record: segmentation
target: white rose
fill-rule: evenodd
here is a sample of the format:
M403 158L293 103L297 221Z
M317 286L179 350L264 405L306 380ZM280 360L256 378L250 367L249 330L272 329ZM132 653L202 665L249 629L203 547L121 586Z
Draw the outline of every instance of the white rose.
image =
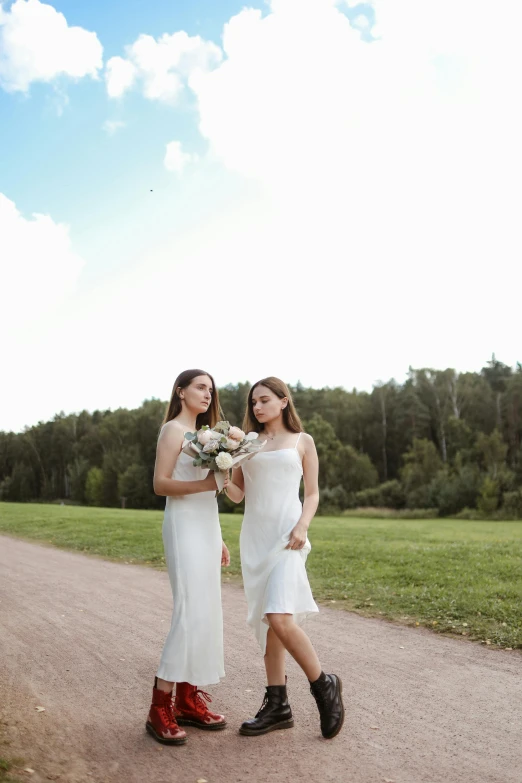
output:
M239 441L243 440L245 436L245 433L238 427L231 427L228 434L228 437L234 440Z
M197 439L202 446L205 446L211 439L211 431L209 430L203 430L198 433L197 438Z
M211 439L202 449L204 453L211 453L217 450L219 446L219 445L218 441Z
M227 438L226 442L225 447L227 451L232 451L238 449L239 445L240 445L239 441L235 440L231 438Z
M250 441L257 439L259 437L259 433L255 432L249 432L249 433L245 435L245 440Z
M230 454L226 452L220 452L215 459L216 465L219 469L223 471L229 470L233 464L233 460Z

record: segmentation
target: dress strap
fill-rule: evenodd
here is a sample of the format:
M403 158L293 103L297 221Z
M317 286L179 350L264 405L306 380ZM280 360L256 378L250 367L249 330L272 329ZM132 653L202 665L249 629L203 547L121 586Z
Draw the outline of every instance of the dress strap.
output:
M299 434L296 442L294 447L297 451L297 448L300 438L302 434L302 432L299 433Z

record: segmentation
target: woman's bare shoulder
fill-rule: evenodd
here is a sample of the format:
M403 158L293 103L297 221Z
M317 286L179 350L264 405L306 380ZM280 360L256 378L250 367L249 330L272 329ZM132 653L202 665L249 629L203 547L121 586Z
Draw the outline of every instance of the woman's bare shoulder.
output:
M185 429L181 423L175 420L170 420L162 425L159 435L160 438L168 438L166 439L174 438L179 439L180 437L184 437Z
M303 431L301 435L301 437L305 446L310 446L314 445L314 440L312 436L307 433Z

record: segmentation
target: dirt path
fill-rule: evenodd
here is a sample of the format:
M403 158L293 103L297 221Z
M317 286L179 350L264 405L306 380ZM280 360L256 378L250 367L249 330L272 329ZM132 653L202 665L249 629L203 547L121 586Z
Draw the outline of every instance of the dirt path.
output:
M245 602L240 588L224 586L227 679L213 690L216 707L226 713L230 728L214 735L191 729L188 746L164 749L143 731L152 681L170 618L171 598L167 575L147 568L111 563L0 536L0 719L10 744L0 755L22 755L35 773L26 777L35 783L53 778L65 783L194 783L201 778L211 783L259 783L269 780L350 783L494 783L522 783L522 657L517 653L494 651L463 641L440 637L421 629L404 628L325 608L307 626L325 668L342 674L348 716L341 736L328 743L320 738L315 705L307 689L307 683L292 661L289 666L289 691L296 722L295 729L254 738L239 737L236 727L259 708L263 690L263 662L251 633L245 626Z

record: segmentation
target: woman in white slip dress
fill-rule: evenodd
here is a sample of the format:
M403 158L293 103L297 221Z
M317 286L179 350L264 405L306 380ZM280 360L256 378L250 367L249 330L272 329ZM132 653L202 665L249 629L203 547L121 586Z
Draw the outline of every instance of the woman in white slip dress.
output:
M224 717L208 710L209 695L198 689L198 685L217 684L224 675L224 664L220 566L230 564L229 551L222 540L216 498L216 483L213 473L193 465L193 459L182 451L185 431L194 431L207 423L211 428L221 417L217 390L211 375L201 370L186 370L176 380L158 441L154 480L155 494L167 496L163 526L163 539L174 604L171 627L165 643L153 690L152 702L146 724L147 731L158 741L167 744L184 744L187 740L186 732L180 727L188 725L217 731L227 726ZM175 682L176 686L175 700L171 697Z
M286 691L285 652L289 652L307 676L320 713L321 732L326 739L334 738L341 729L344 718L341 680L337 675L324 673L310 640L300 625L307 616L318 611L312 595L305 567L307 556L311 549L307 531L318 505L318 460L313 438L304 432L288 387L278 378L270 377L257 382L250 390L243 428L247 431L254 430L267 438L265 448L240 468L235 470L226 490L229 498L238 503L245 497L245 512L240 539L242 573L248 605L248 623L252 627L263 651L268 683L263 703L255 718L245 721L239 729L241 734L252 736L292 727L294 722ZM299 500L300 478L304 479L304 505Z

